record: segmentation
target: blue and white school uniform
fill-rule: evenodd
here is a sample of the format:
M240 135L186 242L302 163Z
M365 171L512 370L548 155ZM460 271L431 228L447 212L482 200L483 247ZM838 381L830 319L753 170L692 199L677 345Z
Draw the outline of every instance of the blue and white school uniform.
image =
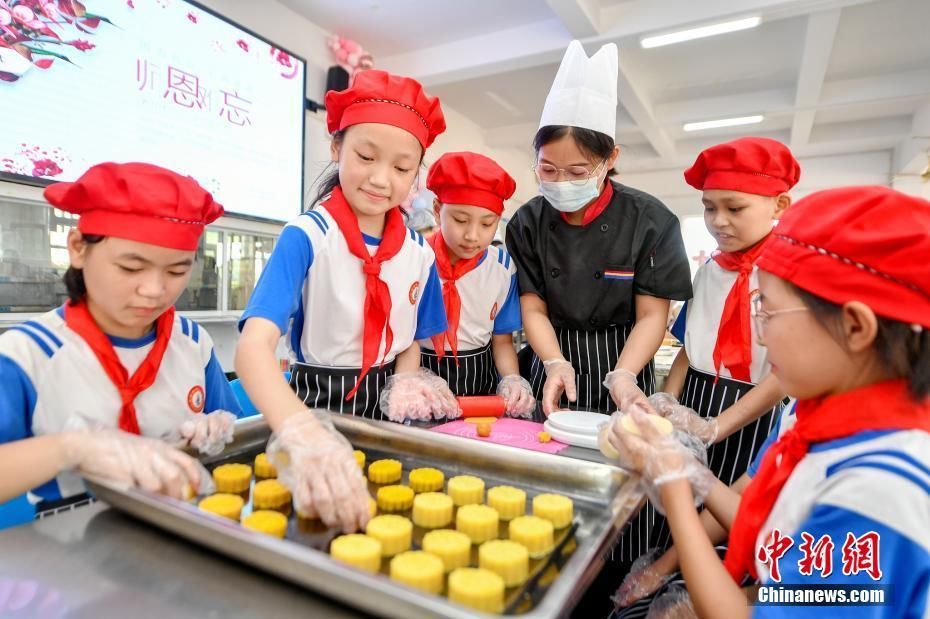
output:
M84 339L65 324L62 307L12 327L0 336L0 442L8 442L83 427L117 428L122 403L117 389ZM135 398L134 405L142 436L158 438L171 434L191 413L225 410L238 414L240 408L214 352L212 339L206 331L192 320L176 314L170 339L154 383ZM33 502L55 502L85 493L84 484L76 474L65 472L32 492ZM109 337L121 362L131 376L151 350L156 337L155 330L140 339Z
M455 285L461 299L460 319L457 334L457 356L453 356L447 341L443 358L438 358L432 340L421 340L421 365L437 374L447 381L456 396L485 395L495 391L499 378L494 362L491 336L512 333L522 328L516 268L509 254L501 247L490 246L484 253L475 268L458 279Z
M863 617L878 618L903 617L930 618L930 433L914 431L864 431L845 438L814 444L789 477L760 533L760 537L776 528L784 535L790 535L794 544L778 562L782 585L893 585L886 593L889 604L882 606L831 606L829 617ZM850 532L856 539L870 532L879 533L879 563L881 578L877 581L865 572L848 575L843 574L843 547ZM815 569L811 575L801 574L798 563L801 558L802 533L809 533L816 541L828 534L833 542L833 573L825 578ZM824 607L756 605L752 617L823 617ZM793 415L784 415L778 430L782 433L792 426ZM757 562L757 571L767 582L769 570Z
M378 404L380 392L393 371L395 358L416 340L430 337L445 330L447 326L434 253L422 236L410 229L399 252L381 265L380 279L389 287L392 303L389 323L393 333L391 350L385 350L386 342L383 338L376 362L363 379L352 401L344 398L356 385L362 364L362 349L364 322L365 277L359 259L350 252L346 241L335 220L324 207L302 214L285 226L240 320L240 329L249 318L262 317L274 323L285 336L293 366L290 384L300 399L310 407L378 419L384 419ZM362 234L369 253L374 254L381 240Z

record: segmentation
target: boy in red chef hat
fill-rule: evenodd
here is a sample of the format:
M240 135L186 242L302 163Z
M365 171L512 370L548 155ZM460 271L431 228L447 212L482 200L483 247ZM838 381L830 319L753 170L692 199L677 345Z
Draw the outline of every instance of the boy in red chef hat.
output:
M421 343L421 364L445 379L456 396L484 395L496 392L505 399L506 414L517 417L531 417L536 404L529 383L519 375L512 334L522 327L515 263L503 248L490 247L504 209L504 201L512 196L516 187L515 182L505 170L488 157L472 152L445 153L430 168L426 187L436 194L435 206L441 229L429 241L435 253L449 329Z

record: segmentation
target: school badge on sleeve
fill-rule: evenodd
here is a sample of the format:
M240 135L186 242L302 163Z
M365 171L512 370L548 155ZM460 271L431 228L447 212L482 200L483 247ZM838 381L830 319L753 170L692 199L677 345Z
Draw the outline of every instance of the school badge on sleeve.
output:
M190 389L187 398L187 402L191 411L195 413L199 413L203 411L205 404L205 393L203 387L196 385Z
M408 298L411 304L411 305L415 305L419 297L420 291L419 289L420 287L419 281L415 281L411 286L408 293Z

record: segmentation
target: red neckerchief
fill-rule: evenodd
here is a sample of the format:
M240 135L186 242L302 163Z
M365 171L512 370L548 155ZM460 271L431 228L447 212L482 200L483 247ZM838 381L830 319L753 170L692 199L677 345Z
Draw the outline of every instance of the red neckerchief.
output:
M729 544L724 565L738 584L746 573L757 578L754 559L756 555L755 543L782 489L795 467L806 455L811 444L838 439L869 430L920 430L930 433L930 398L917 403L910 395L905 381L900 379L875 384L823 399L799 401L796 408L796 424L767 450L757 474L744 491L729 538Z
M359 228L357 217L345 198L341 188L337 186L322 206L332 215L346 241L349 251L361 261L361 269L366 277L366 294L364 302L364 319L362 364L358 380L354 388L346 396L346 400L351 400L362 383L362 379L376 361L381 344L382 333L385 333L385 355L390 350L393 343L393 333L390 326L391 302L390 290L385 282L379 278L382 264L397 255L403 245L407 231L399 207L394 207L387 211L383 236L374 255L370 255Z
M476 255L466 260L458 260L453 266L449 257L449 251L440 229L428 240L435 253L438 274L443 281L443 298L448 324L448 331L431 337L437 356L441 359L445 353L445 342L448 341L453 356L457 357L458 350L457 331L459 326L461 310L461 299L455 282L477 266L484 252L480 252Z
M64 308L64 319L67 326L81 337L89 346L120 395L121 405L118 427L125 432L140 435L140 430L134 404L135 398L154 383L157 376L173 330L175 310L172 306L156 319L156 338L153 346L130 379L110 340L99 327L89 311L85 301L76 305L69 301Z
M614 193L612 184L609 179L605 181L605 186L601 193L593 203L586 207L580 227L586 226L599 216L605 210L612 200ZM562 219L567 223L574 225L569 222L569 214L564 212L560 212Z
M745 382L751 382L752 342L749 280L754 266L772 233L747 250L736 252L715 252L711 258L723 269L739 273L726 298L718 329L718 333L713 352L713 359L718 378L722 365L729 370L733 378Z

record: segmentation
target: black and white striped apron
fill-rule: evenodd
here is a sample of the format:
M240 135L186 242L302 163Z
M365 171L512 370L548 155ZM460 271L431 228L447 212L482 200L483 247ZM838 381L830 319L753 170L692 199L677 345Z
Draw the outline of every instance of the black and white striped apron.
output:
M51 500L43 500L36 504L34 519L39 520L45 519L61 513L65 513L73 510L96 502L96 498L88 492L84 492L68 497Z
M748 424L725 439L708 448L708 466L715 476L728 486L745 473L748 467L769 434L784 404L779 403L756 420ZM694 410L702 417L716 417L726 410L757 385L751 383L723 377L689 367L679 402ZM663 518L655 530L654 545L664 550L670 543L670 532Z
M576 376L577 402L571 403L563 394L559 406L571 410L588 410L609 413L616 409L607 389L602 384L607 373L614 369L628 337L633 328L631 324L589 331L564 328L555 328L560 350L566 360L572 363ZM534 355L531 365L531 384L536 398L540 403L546 376L542 361ZM647 396L654 393L656 383L654 362L650 362L638 375L638 384Z
M447 351L441 360L435 352L421 348L421 366L431 371L446 380L454 395L459 396L486 395L495 393L498 381L498 376L493 357L490 341L485 347L460 352L454 357Z
M621 326L611 326L604 329L587 331L563 328L555 328L561 352L566 359L571 362L576 374L577 402L569 403L563 394L559 407L575 410L599 411L607 415L617 409L603 383L606 373L614 369L633 326L629 324ZM656 515L653 505L647 503L637 516L632 519L628 529L612 552L611 562L629 564L647 549ZM545 380L544 366L538 358L534 358L531 367L531 382L537 401L541 402L542 391ZM638 385L647 396L655 392L655 363L651 361L638 375ZM542 419L541 409L537 408L538 421Z
M374 365L365 376L360 387L352 400L346 401L345 397L356 385L360 370L351 368L335 368L302 363L294 363L291 369L290 385L300 399L310 408L326 409L335 413L345 414L379 420L386 420L379 406L379 399L388 377L394 373L394 361L380 366Z

